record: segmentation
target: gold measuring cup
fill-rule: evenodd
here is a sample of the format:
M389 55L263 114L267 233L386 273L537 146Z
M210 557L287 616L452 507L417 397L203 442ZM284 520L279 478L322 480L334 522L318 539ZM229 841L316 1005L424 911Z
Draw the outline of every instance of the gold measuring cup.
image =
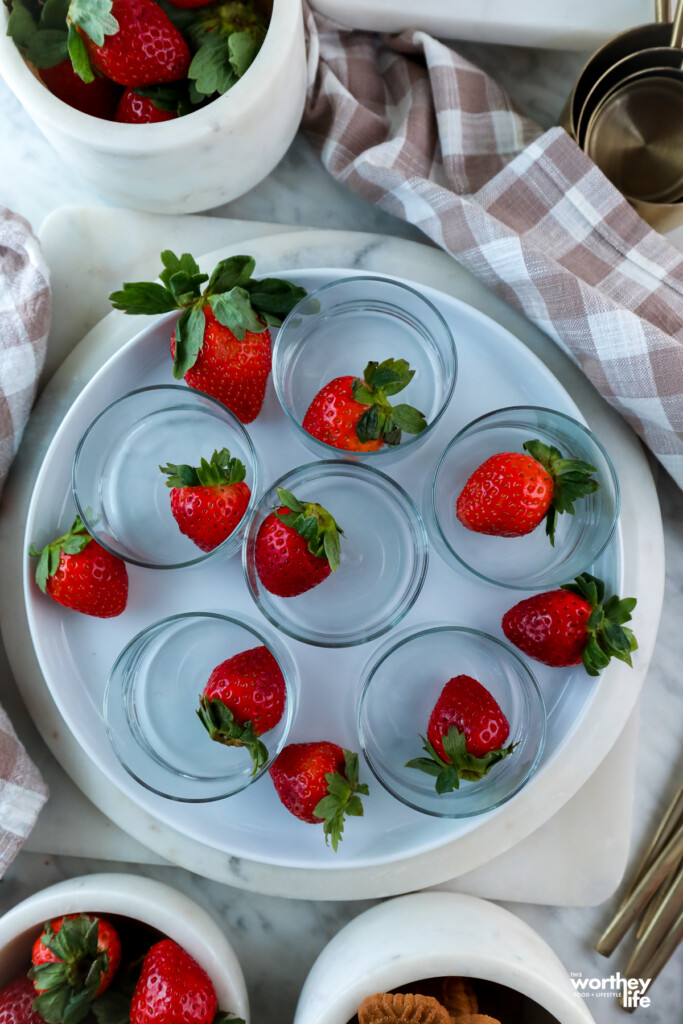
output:
M669 52L677 66L651 66L649 62L659 50L645 51L640 62L629 59L620 63L629 65L636 70L603 95L585 129L584 147L586 152L614 184L629 198L654 203L677 203L683 196L683 8L683 0L679 0L672 32Z
M592 55L580 73L559 119L560 125L576 138L576 121L592 87L615 63L628 56L644 49L667 46L671 37L670 8L669 0L659 0L655 5L655 22L631 28L608 41Z

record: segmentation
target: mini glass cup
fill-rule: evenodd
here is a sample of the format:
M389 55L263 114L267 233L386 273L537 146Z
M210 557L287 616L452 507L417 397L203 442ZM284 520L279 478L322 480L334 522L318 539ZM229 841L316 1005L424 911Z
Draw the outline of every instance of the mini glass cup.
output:
M427 485L423 507L430 537L442 557L457 567L463 567L490 584L522 590L539 590L567 583L591 566L607 546L615 531L620 501L618 481L609 455L588 428L566 414L539 407L509 407L481 416L464 427L445 448ZM535 439L556 447L565 458L581 460L595 467L599 490L575 501L575 514L563 513L558 516L553 547L542 523L527 536L509 538L480 534L465 528L456 516L456 501L470 475L493 454L511 451L522 452L524 442Z
M284 646L267 631L244 618L206 612L178 614L156 622L135 636L121 652L110 672L104 699L104 718L115 753L125 770L141 785L159 795L179 802L207 802L227 798L246 788L263 776L284 746L296 709L299 685L295 664ZM200 696L214 668L233 655L262 646L268 647L278 663L285 681L286 701L283 715L277 726L260 737L268 749L268 761L253 774L253 760L245 747L227 746L211 739L196 713Z
M528 782L540 761L546 737L546 708L537 681L523 660L508 645L478 630L442 624L404 632L398 640L394 638L374 653L366 667L358 714L358 725L361 747L372 772L388 792L411 808L436 817L464 818L490 811L512 798ZM482 684L495 698L509 722L510 731L504 745L517 744L512 753L491 768L488 774L478 781L461 780L459 789L440 795L436 792L434 777L414 768L405 767L408 761L423 756L421 735L426 737L430 714L446 683L456 675L469 675Z
M273 381L278 398L299 439L314 455L324 458L350 458L380 466L404 457L424 443L448 406L456 382L457 358L454 340L448 324L433 304L413 288L394 280L370 276L355 276L328 283L306 297L290 312L279 331L273 349ZM404 432L399 446L385 445L376 452L351 452L331 446L313 437L302 426L304 417L314 397L323 386L339 376L361 377L369 360L381 362L388 358L405 359L416 373L408 386L391 399L392 404L408 404L421 411L427 419L428 427L415 436Z
M306 464L282 476L265 493L249 521L243 548L243 565L247 586L257 606L267 619L288 636L318 647L339 648L365 643L390 630L409 612L423 587L428 565L428 542L421 516L410 496L385 473L351 461L331 460ZM261 583L255 564L256 541L261 524L279 504L277 488L284 488L300 500L319 503L331 514L344 532L341 542L341 565L318 586L298 596L285 598L270 593Z
M72 488L78 512L89 533L106 549L128 562L148 568L173 569L198 564L219 553L228 558L240 548L248 516L258 497L259 469L255 448L246 430L233 413L211 396L182 385L161 385L135 390L112 402L89 425L77 447L72 470ZM170 463L198 466L202 458L210 460L213 452L225 448L244 464L251 498L241 522L224 542L210 552L204 552L181 532L171 512L168 477L159 468Z

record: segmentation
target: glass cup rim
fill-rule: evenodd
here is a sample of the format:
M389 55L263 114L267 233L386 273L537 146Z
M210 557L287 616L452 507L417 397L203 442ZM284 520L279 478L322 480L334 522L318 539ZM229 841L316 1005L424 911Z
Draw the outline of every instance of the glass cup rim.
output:
M228 407L212 396L202 391L179 384L154 384L132 390L108 403L91 421L81 436L75 451L72 463L71 484L73 497L78 514L87 530L100 546L111 554L129 564L144 568L163 571L186 568L200 564L217 555L231 540L233 533L211 551L203 552L198 549L199 554L191 559L180 562L166 563L152 563L122 553L110 544L97 533L80 501L76 483L76 477L79 461L87 438L98 422L118 405L135 396L157 391L181 393L193 399L199 397L210 402L231 421L230 426L236 430L249 454L253 485L248 506L241 522L237 524L236 530L246 525L249 516L256 503L260 483L258 457L252 439L245 427Z
M390 645L375 651L368 660L363 670L365 677L358 701L357 726L361 751L374 776L387 792L406 806L431 817L448 820L466 819L488 813L510 801L527 783L536 772L543 754L547 737L547 711L544 697L535 675L526 662L510 645L479 629L442 622L428 625L424 624L409 628ZM521 668L521 677L526 679L529 690L536 700L541 713L541 734L534 759L524 775L510 792L488 806L476 810L445 813L430 809L410 800L395 790L384 778L369 755L367 740L363 727L362 714L366 696L378 669L389 657L414 640L437 633L448 632L473 636L496 645Z
M614 536L620 512L621 495L619 481L611 459L604 446L589 428L571 415L542 406L516 405L503 407L483 414L468 422L448 443L440 455L433 472L429 495L431 517L436 527L439 537L449 552L464 568L483 581L506 589L536 591L540 589L538 584L500 581L481 572L472 566L453 548L444 531L437 510L437 485L442 466L451 450L462 437L481 422L503 413L524 412L542 413L566 421L579 428L595 446L604 458L613 487L615 508L611 525L600 547L592 556L588 564L595 562L602 554Z
M286 416L299 433L303 435L330 457L333 453L340 452L347 456L352 453L364 460L386 457L395 452L395 448L386 445L376 451L353 453L328 444L314 437L306 431L290 409L285 399L278 371L280 362L279 355L282 344L281 339L285 334L290 320L293 319L301 305L336 287L346 286L362 281L373 281L394 286L413 295L435 315L447 339L453 360L453 368L445 395L438 412L421 433L416 435L409 435L409 439L399 445L405 449L418 441L424 440L442 418L452 399L458 375L458 355L454 336L444 316L433 302L411 285L390 276L360 274L353 276L348 276L325 283L307 295L292 309L283 322L273 345L272 362L273 371L272 375L274 387L278 401ZM433 332L427 331L431 338Z
M256 606L269 623L290 638L306 644L324 649L339 649L357 646L374 640L390 631L405 617L415 604L424 586L429 564L429 542L426 527L418 506L412 498L396 480L377 468L351 459L329 459L308 462L286 472L267 487L249 516L245 529L242 547L242 559L243 573L247 589ZM282 482L306 471L314 471L313 476L324 476L326 470L339 471L345 469L358 474L379 477L404 499L412 513L420 546L418 556L421 562L419 575L409 602L397 618L372 633L351 639L313 640L300 634L283 622L274 617L255 591L250 577L248 551L250 539L258 513L270 491L279 487Z
M270 639L259 632L257 624L249 617L206 611L194 611L171 614L146 626L128 641L117 656L108 674L103 701L103 719L112 748L122 768L139 784L148 791L177 803L200 804L227 799L246 789L266 773L286 744L295 713L296 691L298 676L294 659L290 659L294 668L294 677L290 679L290 668L282 662ZM277 750L256 774L248 776L244 784L227 792L203 796L180 796L166 792L145 780L124 760L114 739L113 728L109 721L108 702L113 676L130 649L146 635L173 622L192 618L217 620L235 625L252 634L257 641L268 649L278 663L284 679L287 698L285 708L286 721L282 740Z

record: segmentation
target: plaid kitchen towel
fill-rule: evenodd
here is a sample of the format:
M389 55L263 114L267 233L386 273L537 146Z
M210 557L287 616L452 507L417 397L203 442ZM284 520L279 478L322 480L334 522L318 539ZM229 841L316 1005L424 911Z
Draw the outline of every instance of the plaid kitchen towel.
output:
M17 448L36 393L37 382L44 359L50 319L50 298L47 269L28 223L0 206L0 492ZM48 794L43 780L18 739L6 714L0 705L0 878L31 830Z
M603 396L627 419L679 484L683 487L683 255L642 221L613 186L561 128L545 131L519 113L493 80L449 48L419 30L384 38L342 27L306 8L309 49L309 84L304 126L332 176L385 210L412 223L553 338L572 357Z

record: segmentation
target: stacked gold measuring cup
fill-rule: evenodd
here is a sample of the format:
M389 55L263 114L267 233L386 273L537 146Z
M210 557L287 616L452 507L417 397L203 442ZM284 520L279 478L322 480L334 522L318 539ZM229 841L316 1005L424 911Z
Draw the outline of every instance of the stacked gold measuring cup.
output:
M656 0L654 22L628 30L613 38L593 54L581 72L559 121L644 219L659 231L668 231L683 223L683 0L679 0L672 23L669 0Z

